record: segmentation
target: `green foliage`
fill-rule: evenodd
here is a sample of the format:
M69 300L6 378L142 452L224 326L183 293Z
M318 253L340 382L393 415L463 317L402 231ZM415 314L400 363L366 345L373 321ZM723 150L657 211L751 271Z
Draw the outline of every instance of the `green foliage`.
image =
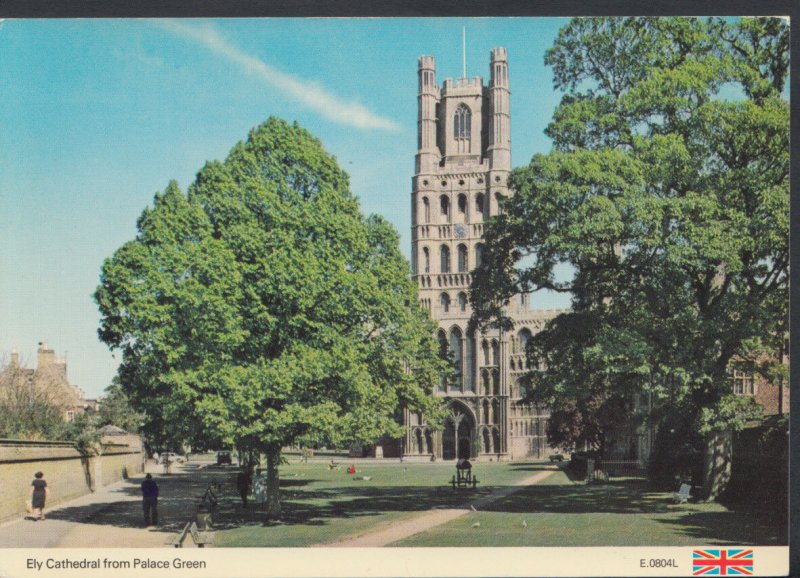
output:
M18 379L19 368L7 367L0 375L0 438L32 440L67 440L67 425L65 421L63 408L55 402L45 389L27 384L25 379Z
M79 451L86 456L92 456L99 455L102 451L99 434L96 430L98 426L98 421L96 416L85 414L79 414L70 422L66 424L64 439L74 442Z
M418 304L408 265L399 250L397 233L381 217L362 218L356 198L349 192L348 178L314 136L299 127L272 117L232 149L225 162L207 162L185 195L172 182L139 217L137 238L122 246L103 266L102 283L94 295L102 313L100 339L123 353L119 383L135 405L148 416L144 431L186 440L214 440L241 448L256 448L268 454L268 464L276 464L280 448L301 439L372 442L382 434L400 435L393 416L399 404L435 413L436 405L429 392L441 369L432 335L433 324Z
M135 411L131 405L131 401L120 385L116 377L113 382L106 390L106 395L102 398L100 408L97 417L97 426L114 425L132 433L138 433L145 419L144 415Z
M530 343L531 362L545 369L529 377L539 397L555 408L596 398L648 393L656 406L687 413L687 432L707 433L714 429L738 428L753 414L747 404L731 399L728 372L731 361L748 355L753 341L771 345L784 339L788 309L789 153L789 104L781 97L788 73L788 25L776 18L731 20L684 18L580 18L565 25L545 59L553 68L555 86L566 92L547 131L556 150L513 172L509 182L515 193L488 228L485 257L473 283L472 301L480 321L508 324L502 309L513 294L548 289L572 293L573 311L556 319ZM556 280L555 267L565 263L575 268L572 280ZM699 443L697 434L685 438Z

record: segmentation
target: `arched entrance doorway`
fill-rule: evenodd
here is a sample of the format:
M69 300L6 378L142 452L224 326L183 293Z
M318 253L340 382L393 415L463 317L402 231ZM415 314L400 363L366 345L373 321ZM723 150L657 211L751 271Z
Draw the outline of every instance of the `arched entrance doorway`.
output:
M444 460L461 459L468 459L474 457L472 452L475 427L475 421L471 413L464 405L454 400L451 405L451 412L446 421L442 437L442 456Z

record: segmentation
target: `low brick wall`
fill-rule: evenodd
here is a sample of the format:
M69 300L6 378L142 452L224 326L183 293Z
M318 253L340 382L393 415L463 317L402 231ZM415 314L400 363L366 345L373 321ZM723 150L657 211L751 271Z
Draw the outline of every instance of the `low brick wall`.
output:
M26 503L31 497L31 483L37 471L42 471L50 491L47 501L48 507L91 493L96 488L114 483L129 475L143 472L143 455L139 447L130 448L126 445L105 445L101 456L86 458L71 444L55 442L26 442L11 440L0 440L0 522L25 514Z

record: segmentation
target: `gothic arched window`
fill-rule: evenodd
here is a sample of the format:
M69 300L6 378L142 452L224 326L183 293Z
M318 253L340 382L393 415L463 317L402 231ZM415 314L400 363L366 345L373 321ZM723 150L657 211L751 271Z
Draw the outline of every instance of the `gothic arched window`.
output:
M454 362L457 376L454 385L459 386L461 381L461 370L462 348L462 335L460 330L457 327L452 329L450 336L450 354Z
M440 304L442 311L442 312L446 313L449 312L449 308L451 300L450 299L449 295L446 293L442 293L440 296Z
M524 328L519 331L518 337L519 341L519 347L520 353L526 353L527 344L531 336L531 332L526 328Z
M458 300L459 308L461 312L466 312L468 300L466 293L462 292L461 291L458 295Z
M467 272L467 247L462 244L457 247L457 260L458 272Z
M475 268L479 267L482 261L483 248L483 244L477 244L475 247Z
M450 252L448 247L443 245L440 249L440 273L450 273Z
M484 212L484 195L479 193L475 198L476 210L478 214L482 216Z
M430 203L428 198L427 197L423 197L423 222L427 223L430 222Z
M496 194L495 192L495 197L498 209L498 214L503 214L504 212L504 208L503 204L505 200L506 200L504 196L498 192Z
M474 378L475 370L477 363L474 334L467 334L466 345L466 361L465 384L468 390L474 392L475 388Z
M448 359L448 342L446 334L443 330L439 330L437 337L438 342L439 346L439 354L442 359ZM442 377L439 382L438 387L439 391L445 391L446 382L445 377Z
M459 194L457 199L458 205L458 210L460 214L466 214L467 204L467 200L466 195L462 194Z
M429 273L430 271L430 255L428 247L424 247L423 250L423 269L425 273Z
M458 140L460 139L469 140L471 135L471 113L469 108L464 104L460 104L456 110L454 116L454 138Z
M437 334L437 338L439 346L439 354L442 359L447 359L448 351L448 346L447 337L444 330L439 330Z

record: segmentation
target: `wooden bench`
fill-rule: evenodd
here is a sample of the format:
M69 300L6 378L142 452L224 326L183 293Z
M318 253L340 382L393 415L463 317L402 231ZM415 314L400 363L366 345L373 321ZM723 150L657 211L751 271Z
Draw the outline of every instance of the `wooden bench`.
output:
M175 547L176 548L182 548L187 537L191 536L192 540L198 547L202 548L207 544L213 544L213 533L209 532L202 532L199 530L195 521L191 521L187 523L179 534L170 538L166 543Z
M197 523L192 522L189 529L190 534L192 537L192 539L199 548L203 548L207 544L213 544L213 533L209 532L200 532L196 524Z
M176 536L172 536L167 540L166 544L172 545L176 548L181 548L186 538L190 531L191 526L194 522L190 520L184 527L180 533Z
M691 485L684 483L682 483L679 488L678 492L673 493L673 499L674 503L679 504L683 504L687 503L690 497Z

